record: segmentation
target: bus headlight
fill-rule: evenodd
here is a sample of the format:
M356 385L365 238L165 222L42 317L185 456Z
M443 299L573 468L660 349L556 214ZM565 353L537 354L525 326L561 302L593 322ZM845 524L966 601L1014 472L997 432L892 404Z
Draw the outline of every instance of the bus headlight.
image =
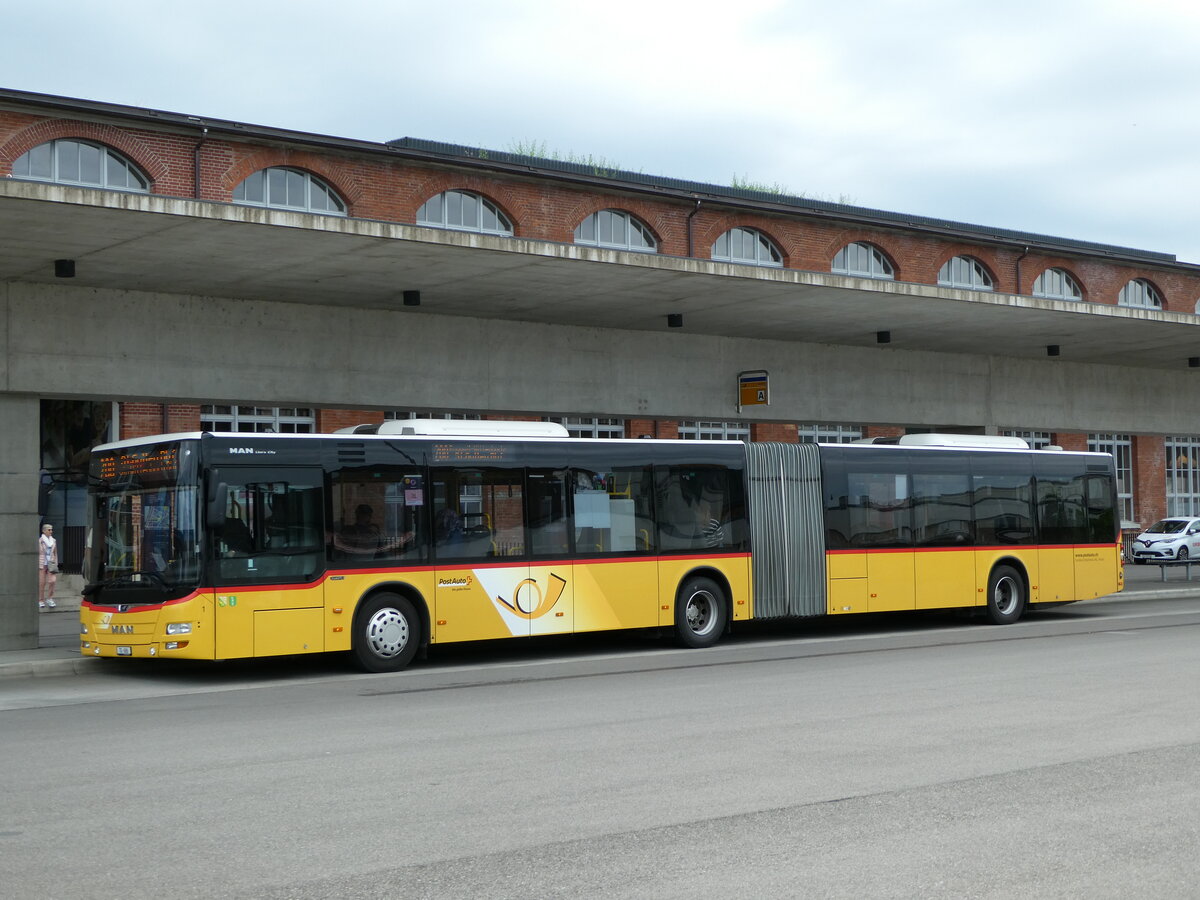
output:
M166 626L166 634L171 635L190 634L192 630L191 623L168 623Z
M80 629L80 634L88 634L88 629L86 624L81 622Z

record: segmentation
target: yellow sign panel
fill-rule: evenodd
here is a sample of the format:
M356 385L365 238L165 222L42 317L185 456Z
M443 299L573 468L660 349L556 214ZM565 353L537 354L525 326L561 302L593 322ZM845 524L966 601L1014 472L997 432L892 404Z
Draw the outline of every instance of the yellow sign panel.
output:
M766 371L740 372L738 377L739 397L739 406L769 405L768 373Z

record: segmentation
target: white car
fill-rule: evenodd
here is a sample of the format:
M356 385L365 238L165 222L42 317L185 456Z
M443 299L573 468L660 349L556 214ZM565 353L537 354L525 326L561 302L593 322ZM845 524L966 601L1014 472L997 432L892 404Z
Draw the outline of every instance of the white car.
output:
M1135 564L1143 564L1147 562L1182 561L1190 559L1200 560L1200 518L1184 517L1168 517L1158 522L1145 531L1137 535L1132 544L1132 557Z

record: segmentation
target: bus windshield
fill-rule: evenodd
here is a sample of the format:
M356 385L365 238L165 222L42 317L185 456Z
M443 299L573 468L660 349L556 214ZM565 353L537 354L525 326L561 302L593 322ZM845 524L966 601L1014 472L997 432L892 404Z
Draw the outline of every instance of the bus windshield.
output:
M139 458L115 455L93 460L94 494L86 558L85 575L88 583L83 592L94 600L131 604L163 602L164 596L179 597L198 584L201 572L199 493L193 466L185 462L191 454L175 445L168 451L159 448L150 461L148 453ZM120 598L104 596L115 591Z

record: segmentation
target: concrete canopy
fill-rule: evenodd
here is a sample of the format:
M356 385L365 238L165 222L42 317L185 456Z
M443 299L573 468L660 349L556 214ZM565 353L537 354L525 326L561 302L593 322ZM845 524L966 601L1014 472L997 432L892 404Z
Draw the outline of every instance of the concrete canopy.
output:
M75 188L6 179L0 182L0 282L55 283L54 259L75 260L75 286L372 309L401 309L404 290L420 290L422 303L405 312L642 331L665 331L667 314L683 313L686 333L849 346L875 346L877 331L889 331L894 349L1045 360L1047 345L1060 345L1062 362L1180 370L1200 351L1200 316L833 275L826 273L772 269L332 217L165 197Z

